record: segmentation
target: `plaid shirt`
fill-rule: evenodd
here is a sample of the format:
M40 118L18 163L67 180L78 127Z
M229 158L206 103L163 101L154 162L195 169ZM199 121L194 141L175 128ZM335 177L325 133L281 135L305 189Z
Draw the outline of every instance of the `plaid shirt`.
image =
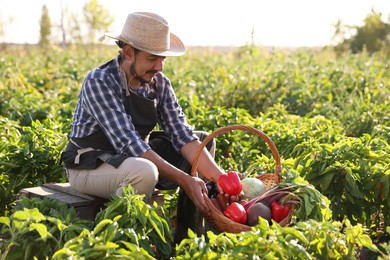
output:
M71 130L70 137L81 138L85 137L100 130L103 131L118 154L138 156L150 149L150 147L140 136L136 131L132 121L131 116L126 113L124 105L127 87L124 90L122 73L117 57L88 73L83 83L71 126ZM184 144L199 138L192 132L192 127L187 124L186 117L178 103L177 98L169 80L164 74L160 72L155 77L155 83L145 84L136 91L138 95L154 100L157 110L157 115L158 123L162 130L170 135L172 144L178 152Z

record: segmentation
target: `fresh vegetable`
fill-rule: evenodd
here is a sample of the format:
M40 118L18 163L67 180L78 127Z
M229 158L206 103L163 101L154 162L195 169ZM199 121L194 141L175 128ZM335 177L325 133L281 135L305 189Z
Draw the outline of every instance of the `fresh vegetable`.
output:
M331 212L329 208L329 200L311 185L309 184L286 183L284 182L277 185L260 196L248 201L243 207L247 210L252 205L258 202L262 202L264 204L270 204L274 201L280 202L280 204L285 205L294 206L294 216L301 220L314 219L318 221L329 220L331 217Z
M288 216L290 209L291 208L286 205L280 205L278 202L274 201L272 202L271 203L271 207L272 219L279 223Z
M271 222L272 216L271 209L267 206L264 204L260 202L258 202L249 207L247 211L247 224L250 226L255 226L259 221L259 217L266 219L270 224Z
M256 178L252 177L246 177L241 181L243 193L245 198L252 199L256 197L260 196L266 192L266 187L264 183L260 180Z
M230 195L236 195L240 194L242 190L242 186L240 178L237 172L235 171L230 171L226 174L222 174L219 178L217 182L224 192Z
M230 219L234 221L242 224L246 224L247 220L247 213L242 205L237 202L232 202L226 209L223 214Z

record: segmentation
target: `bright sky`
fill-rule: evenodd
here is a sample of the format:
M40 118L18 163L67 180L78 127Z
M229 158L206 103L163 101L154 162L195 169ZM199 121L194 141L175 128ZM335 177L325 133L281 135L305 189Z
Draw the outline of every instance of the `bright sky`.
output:
M390 0L239 0L195 0L191 1L181 0L99 0L99 3L106 7L115 20L111 30L119 34L128 13L136 11L148 11L157 13L164 17L169 23L172 31L182 39L186 45L198 45L209 46L213 45L236 46L241 46L251 42L253 29L253 39L256 44L268 46L287 46L291 47L304 46L321 46L329 44L333 35L334 23L340 18L345 25L362 25L365 18L372 8L377 12L381 12L383 21L387 22L390 14ZM5 24L4 39L0 38L0 42L37 43L39 39L39 22L43 4L47 5L52 24L56 26L60 25L61 9L61 0L0 0L0 23ZM82 18L82 7L87 0L62 0L62 4L69 12L76 13ZM53 27L52 32L57 31Z

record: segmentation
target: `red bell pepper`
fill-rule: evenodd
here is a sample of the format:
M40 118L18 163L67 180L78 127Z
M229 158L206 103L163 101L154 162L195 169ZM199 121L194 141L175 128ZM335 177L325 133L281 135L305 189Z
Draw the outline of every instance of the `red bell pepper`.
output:
M243 206L237 202L232 202L225 210L223 213L225 216L234 221L242 224L246 224L247 220L247 214Z
M239 195L242 190L242 186L240 178L237 172L235 171L230 171L226 174L222 174L219 178L217 182L224 192L230 195Z
M285 219L289 213L290 209L287 205L280 205L278 202L274 201L272 202L271 203L271 209L272 219L276 221L278 223Z

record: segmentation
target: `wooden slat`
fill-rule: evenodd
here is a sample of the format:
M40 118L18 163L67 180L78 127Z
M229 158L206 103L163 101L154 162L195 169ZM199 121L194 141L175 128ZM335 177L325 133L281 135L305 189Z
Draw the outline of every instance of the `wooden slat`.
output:
M26 197L30 198L35 197L43 197L52 199L60 201L74 207L78 207L93 204L93 201L85 199L85 198L73 195L66 193L53 189L43 186L39 186L41 187L26 188L21 190L19 194L20 197Z
M64 203L68 205L68 207L73 207L81 218L88 219L94 219L97 213L103 208L104 208L104 204L107 200L97 197L92 196L78 192L71 187L69 183L47 183L39 187L35 187L27 188L23 189L19 192L18 197L20 199L24 197L31 198L37 197L38 198L47 198L59 201Z
M98 198L85 194L81 193L75 190L71 187L70 183L47 183L42 185L43 187L47 187L51 189L63 192L71 195L76 196L89 200L93 201L100 198Z

